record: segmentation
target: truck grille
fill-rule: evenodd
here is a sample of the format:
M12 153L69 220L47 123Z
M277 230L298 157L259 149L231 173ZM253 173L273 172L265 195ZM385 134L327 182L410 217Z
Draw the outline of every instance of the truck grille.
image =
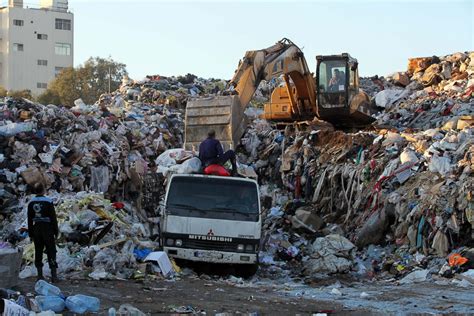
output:
M237 244L235 243L225 243L212 241L198 240L191 240L187 239L189 240L183 240L183 243L182 248L198 249L213 250L231 252L236 252L237 250Z

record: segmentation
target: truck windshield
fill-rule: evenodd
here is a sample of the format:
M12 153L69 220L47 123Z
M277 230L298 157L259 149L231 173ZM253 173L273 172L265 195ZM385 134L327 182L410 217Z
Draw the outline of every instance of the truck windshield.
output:
M191 217L209 218L235 220L248 221L258 221L259 215L258 193L256 183L245 181L239 181L222 178L186 177L174 177L170 185L167 198L166 208L171 215Z

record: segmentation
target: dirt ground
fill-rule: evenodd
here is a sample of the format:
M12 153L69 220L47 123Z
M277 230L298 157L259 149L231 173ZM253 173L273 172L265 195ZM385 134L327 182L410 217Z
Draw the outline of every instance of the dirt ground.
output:
M229 266L213 265L192 265L187 265L180 276L172 280L168 280L155 276L147 276L142 280L106 280L100 281L86 280L79 276L77 280L61 280L57 285L65 295L83 294L98 297L101 301L100 315L107 315L107 310L111 307L118 309L121 304L131 304L149 315L182 315L186 312L203 315L213 315L225 312L220 316L241 315L314 315L318 313L332 315L437 315L441 314L458 315L474 314L474 286L459 286L449 279L437 278L426 282L400 285L395 281L361 281L347 275L329 276L320 279L314 278L306 284L303 280L296 280L288 277L267 275L260 270L255 277L246 280L233 276L235 271ZM34 293L35 278L23 279L17 288L24 293ZM73 315L66 312L62 315Z
M187 277L176 281L157 280L151 281L96 281L88 280L60 281L57 285L66 295L79 293L98 297L101 301L101 315L107 313L108 308L113 307L117 309L121 304L128 303L151 315L177 315L176 308L190 306L197 312L201 311L209 315L226 312L234 314L245 313L257 313L251 315L310 315L320 312L328 312L343 315L356 311L356 309L345 309L342 304L335 302L322 302L311 299L290 297L282 295L278 290L271 287L260 287L256 288L240 287L213 280L205 280L194 277ZM33 292L35 279L22 280L19 289L26 292ZM367 313L359 313L363 315Z

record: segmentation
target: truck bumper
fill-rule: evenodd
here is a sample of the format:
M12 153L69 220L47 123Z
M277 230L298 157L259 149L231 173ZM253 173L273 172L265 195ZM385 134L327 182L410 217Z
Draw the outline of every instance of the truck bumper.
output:
M187 260L214 263L239 264L256 264L258 260L257 254L251 253L242 253L224 252L212 250L205 250L191 249L171 247L164 247L164 250L170 257Z

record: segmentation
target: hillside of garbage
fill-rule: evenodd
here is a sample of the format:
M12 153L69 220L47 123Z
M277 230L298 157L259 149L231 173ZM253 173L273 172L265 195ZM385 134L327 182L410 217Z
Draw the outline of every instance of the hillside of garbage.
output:
M374 99L376 104L381 110L372 129L351 133L339 131L316 119L305 126L289 126L283 131L277 131L266 121L256 120L243 138L245 150L240 159L256 168L270 211L266 221L268 241L263 261L271 265L270 273L283 273L312 278L322 278L321 274L346 272L361 277L401 278L423 270L423 280L434 274L448 276L474 268L473 228L474 150L474 54L457 53L449 56L410 59L407 72L399 72L385 78L362 78L361 85ZM464 258L461 262L452 258Z
M258 176L265 217L260 257L261 265L257 277L274 279L284 277L303 279L323 278L335 273L345 273L361 278L384 278L407 282L424 280L435 275L447 277L467 272L474 267L473 229L474 219L474 52L410 59L406 70L386 77L361 78L361 86L373 99L379 111L372 127L353 133L342 132L317 119L278 130L273 124L258 117L259 108L248 111L250 124L237 149L240 174ZM150 76L141 82L125 78L119 90L103 96L92 106L77 99L73 108L37 104L28 100L6 98L1 102L0 149L0 220L1 252L17 246L22 248L21 278L34 276L33 249L26 230L26 206L31 196L31 184L43 182L56 205L60 228L58 251L59 274L64 277L101 279L112 278L139 279L145 276L144 258L160 246L157 226L159 215L157 207L167 172L185 172L193 169L189 160L195 153L179 150L183 143L185 106L187 98L223 93L226 81L201 79L191 75L183 77ZM252 103L258 105L268 101L271 90L279 81L262 83Z

